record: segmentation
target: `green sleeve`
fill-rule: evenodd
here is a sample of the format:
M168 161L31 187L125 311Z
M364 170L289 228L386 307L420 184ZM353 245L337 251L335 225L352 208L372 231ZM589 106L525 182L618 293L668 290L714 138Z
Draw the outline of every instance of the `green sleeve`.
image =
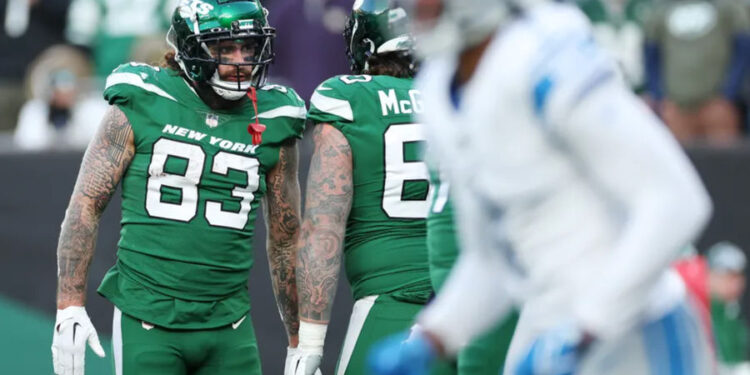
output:
M282 143L291 139L298 139L302 138L305 126L307 111L305 103L299 96L294 89L285 86L275 85L268 85L261 88L274 98L274 108L259 114L259 119L262 124L264 120L273 119L277 120L274 125L275 129L273 137L273 142Z
M353 107L344 82L338 77L334 77L324 82L317 87L310 100L310 109L307 117L313 124L328 123L340 129L354 122L354 116Z
M131 62L118 66L107 78L103 96L111 105L127 106L131 106L133 99L139 96L144 96L155 95L175 101L174 97L165 91L159 81L158 75L170 74L166 71L159 67L138 63Z

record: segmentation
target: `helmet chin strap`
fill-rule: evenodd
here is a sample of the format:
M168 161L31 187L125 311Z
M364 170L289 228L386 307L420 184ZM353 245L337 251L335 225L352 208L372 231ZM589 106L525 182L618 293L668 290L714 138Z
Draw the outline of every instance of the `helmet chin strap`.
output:
M247 90L250 88L251 84L247 82L247 87L242 91L235 89L230 89L227 87L233 86L237 87L238 85L234 83L221 80L217 72L216 71L210 81L210 85L216 94L227 100L234 101L240 100L247 94ZM242 84L241 82L239 88L242 89Z
M241 91L229 90L225 89L215 86L211 85L211 86L215 93L226 100L235 101L242 99L246 94L246 92Z

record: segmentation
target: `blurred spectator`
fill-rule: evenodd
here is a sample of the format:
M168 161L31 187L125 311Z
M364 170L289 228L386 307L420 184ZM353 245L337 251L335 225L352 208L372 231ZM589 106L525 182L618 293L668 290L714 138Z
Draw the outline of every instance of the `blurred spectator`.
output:
M173 11L179 2L178 0L72 0L68 13L68 21L66 31L66 36L71 43L90 48L93 56L96 76L102 79L119 65L127 61L132 54L139 39L159 35L163 38Z
M639 92L643 91L644 77L643 54L643 43L644 39L643 28L647 13L652 5L653 0L578 0L578 5L591 21L594 28L593 32L597 42L610 52L619 63L625 79L634 91Z
M727 242L720 242L710 248L707 255L710 269L709 284L711 295L711 310L712 320L715 336L721 375L729 375L750 374L748 359L749 342L748 327L741 313L741 299L744 293L746 282L745 277L746 257L743 251L734 244Z
M693 300L700 315L701 320L708 338L712 336L710 305L709 278L709 269L707 259L699 254L693 245L690 245L685 247L681 256L674 264L674 268L680 275L685 283L689 295Z
M750 22L747 9L737 0L665 0L658 3L645 24L646 42L645 54L648 90L658 111L677 138L682 142L705 140L715 143L730 143L741 137L741 122L739 110L735 103L750 54Z
M22 107L14 135L14 143L19 149L35 151L50 149L84 149L95 132L106 108L106 103L96 94L89 91L85 80L90 74L87 59L73 48L65 46L54 46L43 53L28 70L26 87L30 98Z
M24 102L24 96L18 94L22 89L24 73L31 62L41 51L50 46L64 41L63 34L66 13L70 0L9 0L0 2L0 50L2 54L0 61L0 131L12 129L16 124L17 114Z

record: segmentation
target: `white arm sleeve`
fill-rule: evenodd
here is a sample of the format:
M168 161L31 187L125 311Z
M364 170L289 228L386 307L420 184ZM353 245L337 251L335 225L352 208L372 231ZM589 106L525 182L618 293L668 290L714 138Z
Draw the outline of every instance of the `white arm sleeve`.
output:
M489 329L501 318L505 316L512 304L507 289L511 272L502 248L502 239L497 239L491 243L488 234L497 233L498 220L479 197L464 186L454 184L451 197L454 201L455 221L461 243L461 250L458 259L441 291L436 298L418 317L418 323L439 339L448 355L454 355L474 337Z
M665 127L640 100L615 79L594 82L575 97L576 103L569 103L569 111L552 116L551 131L581 164L583 172L608 195L610 199L624 211L624 222L618 238L603 266L576 300L575 313L584 328L603 338L615 336L632 326L646 307L650 290L679 253L680 249L697 237L710 216L711 206L708 194L686 155Z

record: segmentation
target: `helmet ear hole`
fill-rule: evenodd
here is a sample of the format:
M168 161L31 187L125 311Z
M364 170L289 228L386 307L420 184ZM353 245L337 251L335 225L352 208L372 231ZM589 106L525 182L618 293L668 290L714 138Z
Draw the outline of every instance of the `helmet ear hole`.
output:
M376 50L375 44L371 39L367 38L364 38L362 42L365 47L365 50L369 52L369 55L371 55L375 53L375 48Z

